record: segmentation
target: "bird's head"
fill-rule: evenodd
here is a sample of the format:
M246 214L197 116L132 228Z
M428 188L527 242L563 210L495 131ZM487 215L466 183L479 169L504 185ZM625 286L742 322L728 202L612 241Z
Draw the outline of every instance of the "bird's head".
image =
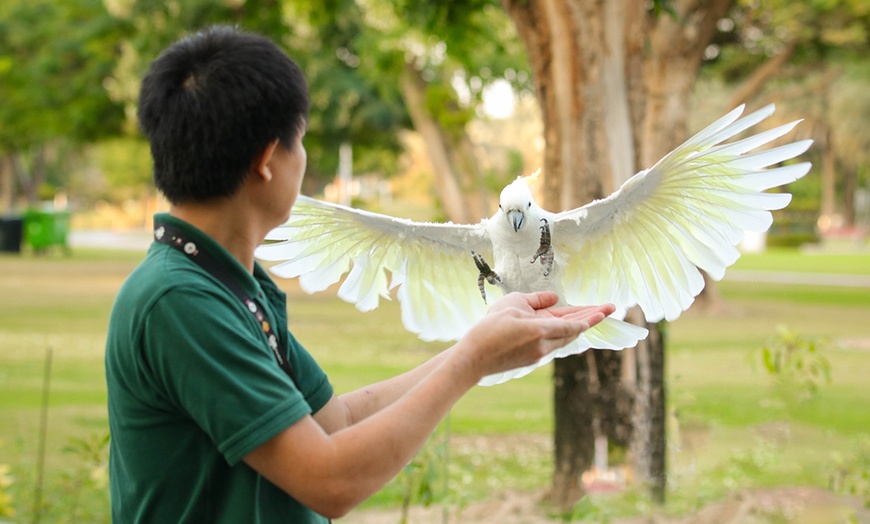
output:
M519 177L513 182L505 187L500 194L499 208L515 232L519 231L527 221L528 215L531 213L537 214L540 209L534 201L529 185L529 183L537 179L540 169L531 175L526 177Z

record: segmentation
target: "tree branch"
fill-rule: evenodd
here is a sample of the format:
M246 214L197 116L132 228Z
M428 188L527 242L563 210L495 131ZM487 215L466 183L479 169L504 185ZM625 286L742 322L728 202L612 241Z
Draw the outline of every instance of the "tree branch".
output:
M745 103L753 99L763 88L766 83L772 78L778 75L784 66L792 56L797 46L797 39L793 39L780 53L770 58L757 68L753 72L750 76L733 95L727 107L732 108L742 103Z

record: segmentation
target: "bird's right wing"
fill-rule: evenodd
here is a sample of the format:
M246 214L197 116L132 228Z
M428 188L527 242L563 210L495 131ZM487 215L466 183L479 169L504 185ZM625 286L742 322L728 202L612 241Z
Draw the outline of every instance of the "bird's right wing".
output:
M257 248L256 257L268 261L283 261L269 269L276 275L286 278L298 277L303 290L312 293L324 290L350 271L338 291L339 297L355 305L361 312L377 308L380 297L389 298L391 290L397 288L404 326L424 340L456 341L486 313L487 307L477 287L478 270L471 255L472 250L492 261L492 247L486 232L485 221L475 225L460 225L449 223L421 223L351 208L300 196L293 207L289 221L268 234L267 243Z
M640 306L648 321L673 320L689 307L705 283L698 267L718 281L728 267L740 256L736 248L746 231L766 231L772 223L771 211L785 207L792 197L788 193L764 191L798 180L810 170L810 163L803 163L769 168L802 154L810 147L811 139L757 151L761 147L791 131L798 122L793 122L732 142L727 141L770 116L775 108L771 105L741 118L743 106L737 108L688 140L649 169L635 175L609 197L557 215L553 225L554 247L563 269L562 282L568 302L578 304L613 303L620 307Z

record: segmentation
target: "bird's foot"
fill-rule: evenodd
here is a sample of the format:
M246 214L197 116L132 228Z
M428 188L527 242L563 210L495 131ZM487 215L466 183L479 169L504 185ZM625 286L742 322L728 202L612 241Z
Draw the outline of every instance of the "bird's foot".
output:
M501 285L503 281L499 275L494 271L490 267L481 254L472 251L472 256L474 260L475 264L479 271L478 282L478 286L485 304L487 302L484 282L488 282L492 285Z
M531 262L531 263L535 263L539 258L544 269L543 274L545 277L549 275L552 269L554 261L554 251L551 242L551 234L548 221L545 217L540 220L544 223L540 226L541 232L541 236L540 245Z

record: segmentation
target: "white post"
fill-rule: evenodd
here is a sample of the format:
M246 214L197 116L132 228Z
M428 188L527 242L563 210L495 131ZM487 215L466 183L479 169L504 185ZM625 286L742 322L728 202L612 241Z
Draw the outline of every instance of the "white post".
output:
M340 145L339 154L339 166L338 170L339 186L339 203L346 206L350 206L351 202L351 184L353 175L352 170L352 145L348 142L344 142Z

